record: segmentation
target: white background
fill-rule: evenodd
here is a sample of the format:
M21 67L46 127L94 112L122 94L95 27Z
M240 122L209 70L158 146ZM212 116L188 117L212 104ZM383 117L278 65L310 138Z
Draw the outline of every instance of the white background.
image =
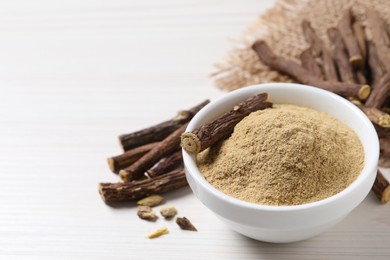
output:
M248 0L244 1L197 1L193 0L139 1L29 1L0 1L0 259L325 259L390 259L390 205L380 205L372 193L342 222L324 234L303 242L281 245L258 242L244 237L230 230L194 197L188 187L166 195L168 203L177 206L180 216L186 216L200 229L198 233L181 231L173 221L159 220L155 223L138 220L133 203L126 203L115 208L105 205L98 195L97 186L98 182L114 182L119 179L109 171L105 158L121 153L117 140L119 134L134 131L170 118L179 110L191 107L207 98L214 98L222 94L207 75L213 71L213 63L221 60L233 44L229 39L238 39L242 30L262 12L272 5L273 1ZM163 225L170 229L170 234L154 240L145 239L145 235Z

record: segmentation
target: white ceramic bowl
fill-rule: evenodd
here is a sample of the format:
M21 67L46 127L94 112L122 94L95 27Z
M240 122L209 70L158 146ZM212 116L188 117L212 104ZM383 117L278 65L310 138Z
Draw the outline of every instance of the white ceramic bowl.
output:
M312 108L316 110L325 112L337 118L353 129L357 134L364 148L365 158L364 168L358 178L348 187L336 195L316 202L294 206L271 206L254 204L236 199L225 194L215 188L205 180L198 168L194 157L183 150L183 157L187 179L192 190L198 199L232 229L244 235L261 241L281 243L303 240L314 236L326 230L340 221L357 206L361 203L370 190L375 179L379 154L379 144L377 135L373 126L366 116L356 107L347 100L327 91L317 88L298 84L280 83L270 83L251 86L230 92L211 102L196 115L187 127L187 131L192 131L203 124L212 120L230 109L236 104L258 93L267 92L273 103L293 104Z

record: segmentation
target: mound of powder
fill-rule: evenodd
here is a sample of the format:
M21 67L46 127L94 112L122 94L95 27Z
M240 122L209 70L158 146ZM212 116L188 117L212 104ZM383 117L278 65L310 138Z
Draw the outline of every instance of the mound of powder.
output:
M237 124L232 135L227 139L214 146L207 149L197 156L197 163L200 170L208 182L221 191L238 199L258 204L277 205L297 205L317 201L331 196L343 190L355 180L362 170L364 163L364 156L362 144L353 130L343 123L327 114L303 107L284 104L252 113Z

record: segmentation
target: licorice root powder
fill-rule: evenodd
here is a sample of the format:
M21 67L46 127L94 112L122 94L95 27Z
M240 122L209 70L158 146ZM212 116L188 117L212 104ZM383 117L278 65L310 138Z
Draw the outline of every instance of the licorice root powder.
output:
M364 155L362 145L355 132L343 123L327 114L303 107L293 105L281 104L268 109L258 111L252 113L237 124L231 136L218 144L205 150L197 155L197 163L200 170L208 182L216 188L228 195L244 201L260 204L273 205L298 205L317 201L335 195L351 184L361 172L364 164Z

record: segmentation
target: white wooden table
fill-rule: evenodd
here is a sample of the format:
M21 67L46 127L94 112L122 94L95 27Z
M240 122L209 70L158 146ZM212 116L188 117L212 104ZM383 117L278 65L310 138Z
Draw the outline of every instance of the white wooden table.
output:
M390 259L390 205L380 205L372 194L340 224L316 238L293 244L268 244L248 239L230 230L196 199L188 188L166 195L168 202L176 206L181 216L187 216L200 229L197 233L180 231L173 221L168 222L161 219L154 223L139 220L131 203L115 208L104 205L96 189L99 182L113 182L119 179L107 168L106 157L121 153L116 136L160 122L173 116L177 110L191 107L207 98L215 98L222 93L213 86L208 74L213 71L212 64L221 59L232 45L228 38L239 38L241 31L264 10L272 5L274 1L203 1L199 0L133 1L51 1L47 0L35 1L0 1L0 259ZM170 228L170 234L155 240L146 240L145 235L162 225Z

